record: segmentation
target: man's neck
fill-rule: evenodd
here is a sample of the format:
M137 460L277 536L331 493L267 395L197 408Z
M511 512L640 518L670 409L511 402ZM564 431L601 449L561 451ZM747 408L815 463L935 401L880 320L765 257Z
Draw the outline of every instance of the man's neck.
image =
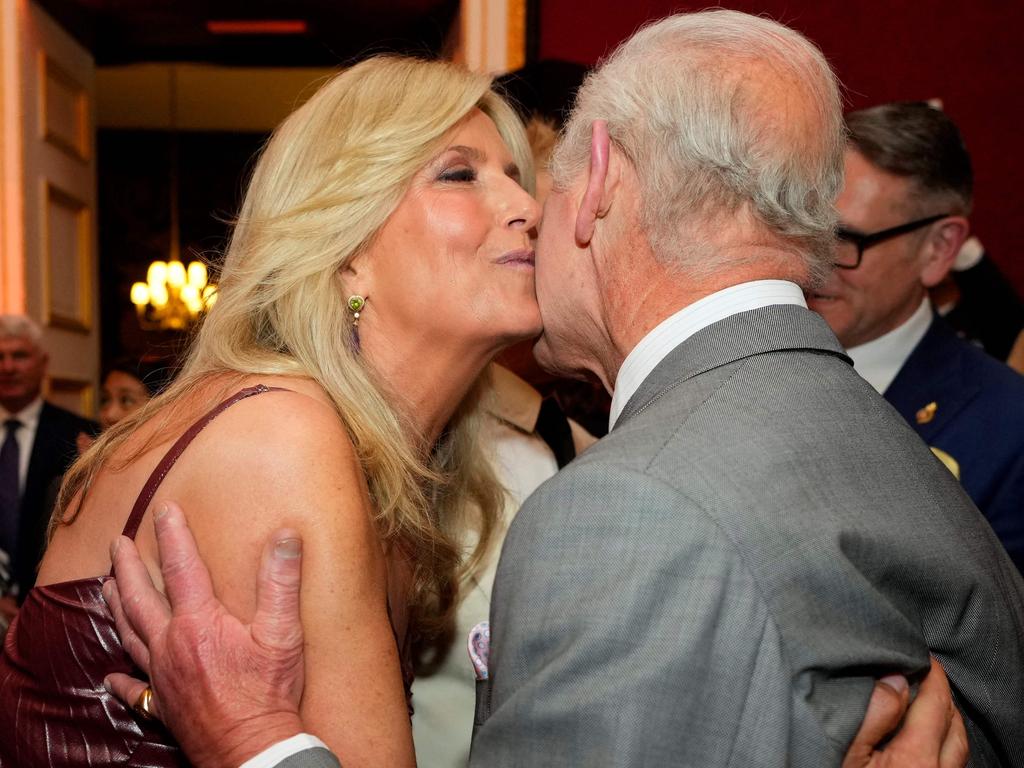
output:
M16 416L37 401L41 399L41 394L37 392L26 398L20 398L0 400L0 406L12 417Z
M847 352L853 361L855 370L880 393L884 393L896 376L910 355L927 332L932 320L932 309L928 298L924 297L912 313L895 328L869 342L849 348Z
M802 289L791 281L773 279L751 281L722 289L691 304L667 318L644 337L628 355L619 370L611 404L609 430L613 427L628 401L655 369L674 349L701 330L730 316L768 306L789 304L806 307Z
M608 298L605 303L606 310L604 318L612 345L599 360L602 370L597 372L610 392L625 359L648 334L667 319L689 306L730 287L761 280L782 280L798 282L805 277L794 270L780 270L776 262L766 258L755 263L717 273L702 279L690 278L684 273L656 262L645 274L638 272L634 273L629 282L633 289Z

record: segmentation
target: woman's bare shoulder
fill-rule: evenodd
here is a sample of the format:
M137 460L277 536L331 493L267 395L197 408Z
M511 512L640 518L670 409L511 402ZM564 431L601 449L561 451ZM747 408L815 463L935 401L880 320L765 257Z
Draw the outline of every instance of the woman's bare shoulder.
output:
M353 447L343 420L326 393L317 383L307 378L262 376L246 378L230 389L235 391L261 384L270 390L238 401L218 415L203 432L215 439L203 441L225 446L229 452L239 451L243 457L257 454L269 460L268 453L277 449L280 461L300 463L313 456L329 453L331 458L346 458L354 460Z
M202 431L167 478L154 500L155 505L165 498L180 503L208 563L218 592L231 608L249 616L254 608L252 586L263 545L275 529L287 528L297 530L304 541L304 560L317 573L309 578L310 588L328 584L340 591L362 583L369 577L375 591L381 589L382 558L365 478L346 428L336 410L315 384L305 381L278 381L264 377L254 383L286 387L288 391L272 391L247 398L226 409ZM144 529L143 548L156 547Z
M363 474L353 445L343 421L324 391L312 380L287 377L264 377L243 381L238 389L258 383L277 389L240 400L221 413L196 438L183 456L180 491L198 499L213 519L239 520L248 512L260 509L259 523L249 528L266 529L270 524L291 525L314 521L321 526L325 510L333 510L332 520L341 525L347 517L346 510L365 516L369 503ZM216 498L217 510L208 509Z

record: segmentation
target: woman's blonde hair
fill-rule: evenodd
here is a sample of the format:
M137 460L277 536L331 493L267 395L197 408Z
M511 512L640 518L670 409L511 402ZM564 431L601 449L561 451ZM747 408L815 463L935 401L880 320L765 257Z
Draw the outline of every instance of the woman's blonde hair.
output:
M449 63L387 56L368 59L334 76L274 131L255 167L224 261L217 298L194 340L179 379L144 408L108 431L71 469L62 488L54 521L73 522L99 469L140 425L161 415L159 434L166 432L176 402L213 374L302 375L314 379L330 397L352 440L368 482L380 538L401 548L414 565L413 620L424 636L445 621L454 604L459 576L461 526L475 525L479 534L478 553L484 551L502 499L487 461L475 447L477 386L458 410L439 441L425 459L406 422L386 398L382 384L360 358L340 273L352 258L368 246L400 202L415 174L443 149L448 132L477 107L493 120L532 190L532 162L521 123L512 109L491 89L491 79ZM145 446L127 458L134 461Z

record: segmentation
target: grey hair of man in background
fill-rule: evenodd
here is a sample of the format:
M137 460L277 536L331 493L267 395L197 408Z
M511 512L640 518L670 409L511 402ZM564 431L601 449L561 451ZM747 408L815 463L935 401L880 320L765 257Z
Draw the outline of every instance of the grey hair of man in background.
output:
M0 338L12 338L27 339L38 349L42 344L42 331L39 325L29 317L23 315L9 314L2 314L0 318Z

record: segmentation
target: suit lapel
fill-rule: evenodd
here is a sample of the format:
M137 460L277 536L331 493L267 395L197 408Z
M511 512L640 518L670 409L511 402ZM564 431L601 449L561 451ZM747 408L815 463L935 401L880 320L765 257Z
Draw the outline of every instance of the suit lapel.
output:
M821 317L807 309L796 305L772 305L733 315L710 325L695 333L670 352L644 381L627 403L616 423L616 428L647 407L667 392L693 377L750 356L783 350L804 349L838 356L853 365L829 327Z
M23 496L23 508L27 499L35 500L45 493L45 487L55 474L61 474L55 467L59 468L61 460L59 446L53 445L60 439L55 430L53 408L44 401L39 417L36 432L31 451Z
M929 329L883 395L918 432L926 442L931 442L959 412L975 398L981 390L981 385L971 368L965 364L962 343L941 319L935 317Z

